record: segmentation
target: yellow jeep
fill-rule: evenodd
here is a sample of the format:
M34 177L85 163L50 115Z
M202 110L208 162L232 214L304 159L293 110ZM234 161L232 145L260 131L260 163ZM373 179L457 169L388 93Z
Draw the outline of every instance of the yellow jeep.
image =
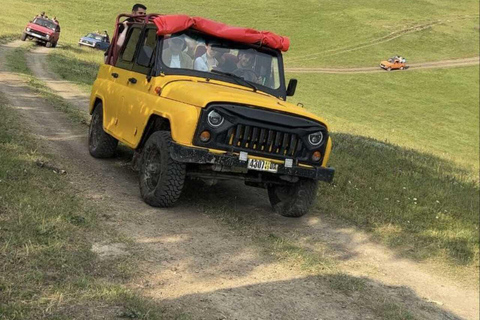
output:
M225 179L241 179L249 186L266 188L272 208L283 216L298 217L306 214L316 198L318 181L331 182L335 170L327 166L332 144L327 124L323 119L298 106L286 102L286 97L294 94L297 82L292 78L286 87L281 51L260 43L245 43L228 36L219 36L192 26L175 33L162 35L154 21L156 14L140 18L121 15L117 19L117 29L104 64L100 68L91 92L90 105L89 151L94 158L114 157L118 141L135 150L134 163L139 170L140 190L145 203L158 207L170 207L179 199L186 178L214 181ZM120 35L121 17L127 17L124 44L116 45Z

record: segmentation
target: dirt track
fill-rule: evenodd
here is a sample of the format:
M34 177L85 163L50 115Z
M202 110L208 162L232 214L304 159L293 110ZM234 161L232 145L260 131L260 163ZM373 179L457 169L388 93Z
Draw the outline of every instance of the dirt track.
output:
M446 60L440 61L419 63L409 64L407 69L402 71L407 71L425 69L446 68L468 66L475 65L479 65L480 57L474 57L470 58L451 60ZM378 66L377 67L349 68L287 68L285 72L300 73L331 73L335 74L356 73L370 73L387 72ZM399 69L398 72L402 72Z
M157 300L169 310L180 310L190 313L194 319L382 319L381 315L363 302L362 297L333 289L329 284L335 281L335 275L328 272L313 274L302 270L295 265L272 257L260 244L252 240L252 232L275 235L289 239L310 252L337 260L338 269L348 274L348 278L365 277L373 294L372 299L398 303L422 319L453 319L457 318L478 319L478 292L435 274L428 273L421 265L399 257L389 249L371 242L364 233L327 220L315 212L301 219L286 219L271 212L264 191L248 188L238 183L224 183L211 188L190 186L176 207L168 210L151 208L140 199L136 174L129 167L129 154L123 151L118 158L106 161L92 158L88 153L86 142L87 127L74 124L30 89L22 78L5 70L4 54L19 43L0 48L0 90L6 95L9 105L24 117L27 127L42 140L45 150L56 155L60 165L66 169L74 186L84 197L103 204L110 208L104 214L105 222L132 239L134 243L133 251L140 256L138 276L129 286ZM45 69L45 48L39 48L30 54L27 60L34 75L46 81L51 89L83 110L87 109L88 96L69 83L61 80ZM240 231L219 222L211 208L223 206L255 218L253 231Z

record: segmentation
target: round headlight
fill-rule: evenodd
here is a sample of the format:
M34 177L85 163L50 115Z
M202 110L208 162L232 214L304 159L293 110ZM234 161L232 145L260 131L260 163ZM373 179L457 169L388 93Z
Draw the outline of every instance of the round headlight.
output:
M314 146L318 146L322 144L324 139L324 135L322 131L318 131L318 132L313 133L308 136L308 140L310 144Z
M31 29L30 28L26 28L26 31L30 31Z
M222 125L224 121L224 118L219 113L214 110L213 110L211 111L210 111L207 117L208 124L213 127L216 128Z

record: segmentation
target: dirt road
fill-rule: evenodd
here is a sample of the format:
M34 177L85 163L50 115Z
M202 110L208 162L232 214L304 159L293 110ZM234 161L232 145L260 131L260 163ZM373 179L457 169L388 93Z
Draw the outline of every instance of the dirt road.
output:
M431 62L416 63L408 64L408 68L402 71L398 70L398 72L402 72L410 70L432 69L437 68L446 68L468 66L475 65L479 65L480 57L474 57L470 58L451 60L447 60ZM366 67L360 68L356 67L350 68L287 68L285 72L300 73L331 73L335 74L356 73L369 73L388 72L377 66L375 67Z
M140 198L136 173L129 166L129 152L121 151L119 157L111 160L96 160L88 154L86 142L86 126L74 123L30 89L23 78L6 70L4 55L19 43L14 43L0 49L0 91L4 93L12 109L21 114L26 126L39 138L45 151L55 154L59 166L66 168L70 180L81 196L99 203L107 208L103 215L105 222L134 241L130 252L138 261L138 274L128 286L166 306L167 317L183 312L189 313L192 319L384 319L406 310L420 319L478 319L478 291L428 271L425 267L409 260L400 258L392 251L370 241L368 235L325 219L317 211L301 219L286 219L271 212L264 190L248 188L239 183L224 183L210 188L196 184L190 184L176 207L168 210L149 207ZM44 63L45 49L39 48L29 54L27 61L34 75L44 80L51 89L83 110L87 109L86 94L47 71ZM291 242L320 261L325 261L325 267L313 271L300 268L296 260L278 256L269 242L258 241L258 235L273 235ZM362 291L349 290L351 283L364 283ZM239 219L228 220L230 211Z

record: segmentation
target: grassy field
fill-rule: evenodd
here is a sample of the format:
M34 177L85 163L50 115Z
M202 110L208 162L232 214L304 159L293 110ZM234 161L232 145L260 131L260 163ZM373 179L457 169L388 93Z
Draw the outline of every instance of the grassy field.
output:
M479 11L478 2L473 0L463 0L461 6L454 2L446 0L406 0L399 4L388 3L378 0L357 0L354 7L350 3L331 0L314 1L301 0L293 7L286 1L261 0L240 5L234 0L225 1L220 4L213 0L187 2L143 0L149 11L170 14L178 13L202 16L236 25L269 30L291 37L292 49L286 56L287 66L360 66L377 65L379 60L395 54L401 54L413 62L477 56L479 51L478 34ZM130 11L133 2L128 0L98 2L93 0L80 1L66 0L60 5L55 2L44 0L17 0L13 6L10 1L0 0L0 4L4 8L3 23L0 35L15 35L19 36L27 22L37 13L44 11L51 16L57 16L62 26L61 44L75 44L80 37L93 30L105 30L112 31L115 16L119 13Z
M97 214L102 208L88 203L72 189L68 173L64 174L61 164L55 162L54 157L44 153L39 143L21 123L20 119L5 102L5 97L0 95L0 257L1 264L0 283L0 319L57 319L88 318L93 310L100 310L106 315L130 318L161 319L163 314L160 307L128 290L121 284L134 274L135 266L131 255L102 261L91 250L93 243L103 241L125 243L128 249L128 240L118 236L114 231L104 226ZM6 58L12 70L30 78L23 49L19 49ZM32 80L32 84L43 97L59 106L61 100L48 93L44 87Z
M479 93L479 68L475 67L369 74L289 74L300 80L297 94L291 101L304 103L308 109L326 118L334 131L335 144L331 164L337 168L335 184L324 188L318 206L319 212L340 217L373 233L379 240L396 248L403 254L420 259L441 259L458 266L472 267L478 259L478 247ZM380 59L397 54L405 55L410 62L432 61L477 56L479 51L478 1L463 1L462 5L446 0L417 1L409 0L401 2L402 10L391 8L384 1L364 0L354 3L331 1L303 1L295 3L295 9L285 1L258 1L240 6L232 1L219 4L209 0L201 3L164 1L160 2L144 1L150 12L181 13L204 16L233 24L271 30L292 37L292 50L286 54L287 66L320 66L337 67L377 65ZM62 8L49 1L17 1L15 7L8 6L5 0L0 0L6 9L6 19L0 37L19 34L25 23L34 14L43 10L56 15L62 24L61 45L48 57L51 68L66 79L80 83L87 90L94 80L98 64L102 62L102 53L76 47L76 40L90 30L111 30L115 14L129 10L132 3L127 1L104 1L101 7L93 0L80 2L64 1Z
M360 74L294 74L288 75L299 79L298 91L293 100L302 102L310 110L324 117L335 131L370 137L435 155L459 164L472 173L472 179L478 179L479 161L478 147L479 143L479 90L479 67L471 67L403 72Z

